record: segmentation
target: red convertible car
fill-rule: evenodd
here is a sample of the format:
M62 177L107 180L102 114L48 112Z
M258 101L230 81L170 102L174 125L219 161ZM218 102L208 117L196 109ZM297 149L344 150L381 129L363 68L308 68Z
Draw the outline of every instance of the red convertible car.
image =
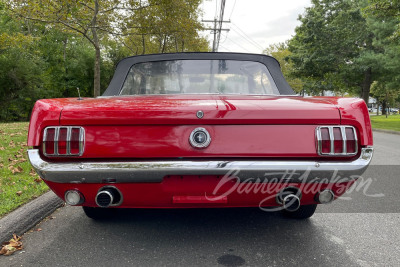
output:
M126 58L119 63L112 81L103 96L94 98L45 99L37 101L32 111L28 140L30 162L40 176L54 192L68 204L82 206L88 216L95 219L111 216L115 208L169 208L260 207L266 210L282 210L285 215L294 218L309 218L314 212L317 205L329 203L341 196L365 170L371 161L373 150L372 132L367 106L363 100L355 98L325 97L304 97L296 95L282 75L279 64L274 58L264 55L229 53L179 53L175 54L144 55Z

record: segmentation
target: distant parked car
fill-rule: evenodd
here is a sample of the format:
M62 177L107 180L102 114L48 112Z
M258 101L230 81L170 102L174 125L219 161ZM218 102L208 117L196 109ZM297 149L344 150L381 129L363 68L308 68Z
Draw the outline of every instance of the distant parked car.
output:
M37 101L33 109L29 128L28 145L32 147L28 152L30 161L39 175L57 195L71 205L82 206L87 216L96 219L108 216L116 208L195 208L226 207L274 207L282 210L287 217L304 218L312 216L318 204L328 204L343 194L365 170L371 161L373 150L372 131L367 107L363 99L336 97L303 97L296 94L285 80L277 60L265 55L226 53L179 53L129 57L121 61L108 88L101 97L91 98L44 99Z

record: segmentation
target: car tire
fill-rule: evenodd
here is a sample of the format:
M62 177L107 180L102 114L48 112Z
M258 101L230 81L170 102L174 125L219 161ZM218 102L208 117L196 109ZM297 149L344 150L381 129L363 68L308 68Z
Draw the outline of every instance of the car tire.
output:
M95 207L90 207L82 206L83 210L87 217L88 217L94 220L103 220L112 218L115 214L116 213L116 209L101 208Z
M286 217L296 219L305 219L309 218L314 214L315 210L316 210L317 204L312 204L314 205L304 205L300 206L298 210L291 212L286 210L282 210L283 215Z

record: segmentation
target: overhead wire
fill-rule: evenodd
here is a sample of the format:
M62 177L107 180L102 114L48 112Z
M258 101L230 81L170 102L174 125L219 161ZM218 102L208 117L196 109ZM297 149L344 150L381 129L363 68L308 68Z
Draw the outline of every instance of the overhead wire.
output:
M246 37L240 33L240 32L233 28L230 29L232 30L240 36L238 37L240 37L248 43L254 47L258 49L259 49L263 50L265 48L263 48L259 45L256 44L252 42Z
M240 31L242 36L250 42L252 43L260 49L263 50L264 48L259 44L255 41L249 36L238 26L234 23L232 21L232 25L236 27L238 31L239 30Z
M246 48L239 44L235 41L229 38L226 38L238 46L250 53L252 52L250 51Z
M218 48L220 41L221 34L223 21L225 6L225 4L226 0L221 0L221 6L219 18L219 28L217 38L216 47L216 51L218 51Z
M229 19L230 20L236 5L236 0L235 1L230 14Z

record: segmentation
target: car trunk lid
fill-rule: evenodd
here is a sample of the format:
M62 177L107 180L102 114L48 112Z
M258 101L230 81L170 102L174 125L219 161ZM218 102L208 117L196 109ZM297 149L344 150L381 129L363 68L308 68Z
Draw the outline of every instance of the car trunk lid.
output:
M215 125L260 124L272 124L276 125L289 124L293 125L310 124L340 124L340 115L336 106L323 99L316 99L299 97L271 96L248 96L206 95L157 95L151 96L103 97L80 100L72 99L64 104L60 120L61 125L179 125L208 124ZM196 115L199 110L203 111L204 115L200 120Z

